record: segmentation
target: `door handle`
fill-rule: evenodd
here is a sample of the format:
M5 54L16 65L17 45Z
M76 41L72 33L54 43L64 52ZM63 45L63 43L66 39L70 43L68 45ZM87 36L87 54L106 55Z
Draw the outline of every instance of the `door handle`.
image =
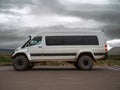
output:
M42 48L42 46L38 46L38 48Z

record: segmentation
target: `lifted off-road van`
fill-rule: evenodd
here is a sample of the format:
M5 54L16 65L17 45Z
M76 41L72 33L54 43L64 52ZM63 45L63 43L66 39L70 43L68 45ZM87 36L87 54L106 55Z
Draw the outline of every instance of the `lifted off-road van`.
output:
M88 70L92 69L93 65L93 62L96 62L97 59L105 59L107 55L107 47L104 34L102 31L92 31L88 32L84 31L79 31L81 32L43 32L38 35L35 37L31 38L22 46L16 49L13 55L12 54L13 60L13 65L14 69L19 71L24 70L26 70L33 67L35 63L37 63L43 61L64 61L73 62L75 66L77 69Z

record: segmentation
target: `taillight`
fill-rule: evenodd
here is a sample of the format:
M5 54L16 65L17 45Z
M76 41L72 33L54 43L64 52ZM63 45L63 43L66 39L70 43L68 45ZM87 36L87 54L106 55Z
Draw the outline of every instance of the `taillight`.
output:
M105 47L105 51L107 54L108 50L108 47L106 43Z

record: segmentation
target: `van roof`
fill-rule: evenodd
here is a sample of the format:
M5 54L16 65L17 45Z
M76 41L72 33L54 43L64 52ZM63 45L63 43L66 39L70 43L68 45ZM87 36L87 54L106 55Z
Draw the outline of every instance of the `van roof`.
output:
M68 33L73 32L71 33L76 32L74 33L79 32L103 32L103 30L95 29L67 29L69 30L66 29L64 30L58 30L60 31L54 30L46 30L38 32L40 33L66 33L70 32Z
M50 30L44 30L44 31L41 31L37 33L37 35L35 35L35 36L38 36L38 35L45 34L45 33L48 33L51 34L52 33L52 34L56 34L56 33L84 33L85 31L86 33L100 33L104 31L99 29L62 29L58 31L57 30L51 30L51 29ZM34 36L34 35L33 36Z

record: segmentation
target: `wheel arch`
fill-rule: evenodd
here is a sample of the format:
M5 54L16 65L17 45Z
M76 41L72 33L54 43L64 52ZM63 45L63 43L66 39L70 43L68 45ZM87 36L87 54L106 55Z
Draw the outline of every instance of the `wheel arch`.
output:
M28 61L28 58L26 54L24 53L18 53L16 54L12 57L13 59L16 58L16 57L21 55L26 57Z
M83 52L79 54L77 58L77 60L82 56L86 56L84 55L90 56L93 60L95 63L96 61L92 53L90 52Z

